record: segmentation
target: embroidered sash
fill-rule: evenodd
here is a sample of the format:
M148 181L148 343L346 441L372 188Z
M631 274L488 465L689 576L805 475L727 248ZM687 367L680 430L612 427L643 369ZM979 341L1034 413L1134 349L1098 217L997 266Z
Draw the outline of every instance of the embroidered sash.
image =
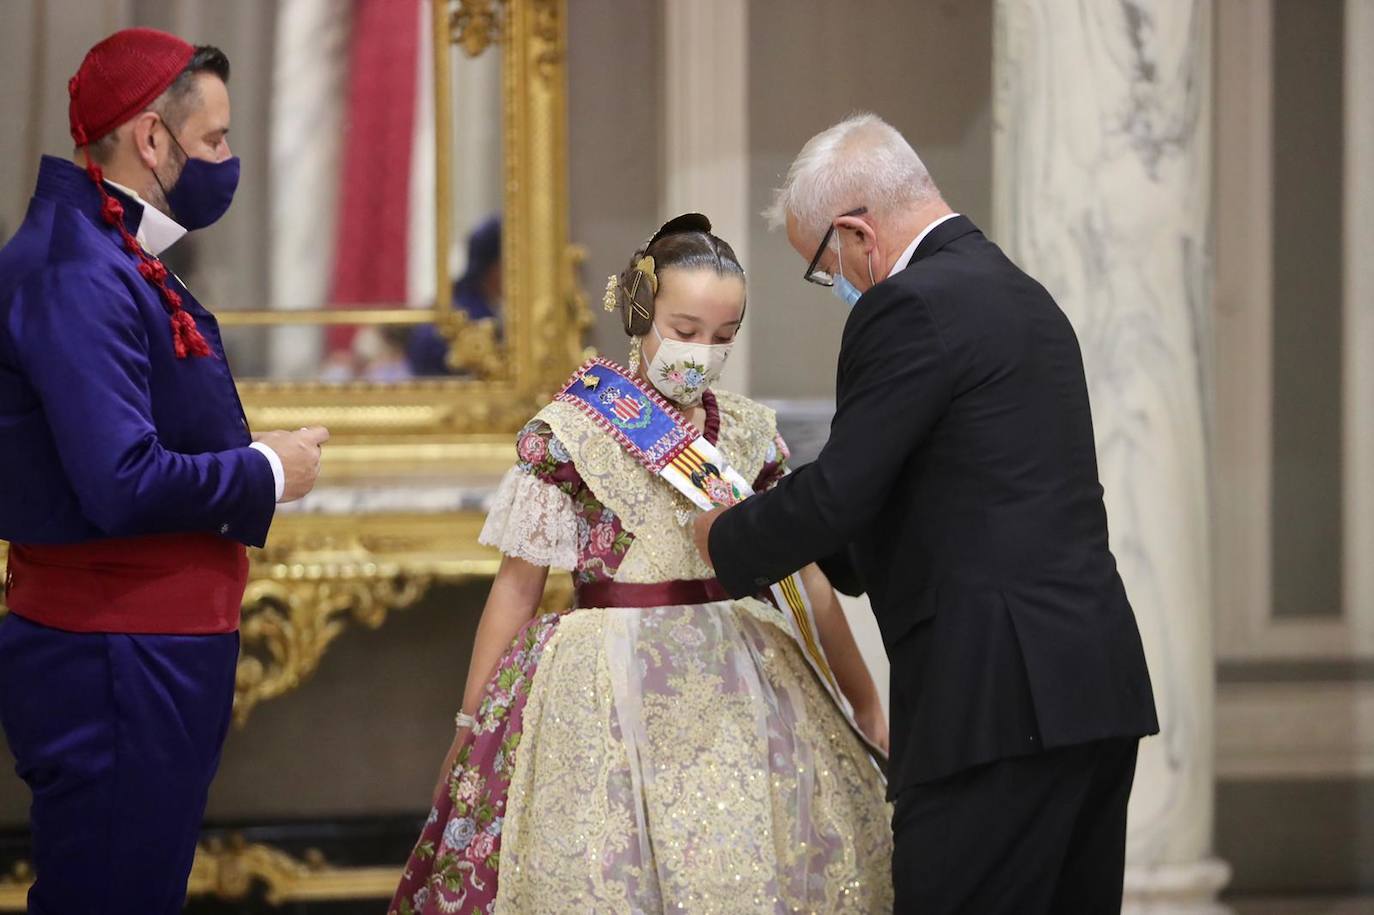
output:
M614 363L597 357L581 366L554 400L576 406L593 420L643 466L661 478L703 511L732 506L753 494L751 485L729 465L720 450L708 441L666 400ZM798 574L794 573L771 586L772 596L804 658L854 731L879 759L882 755L855 723L851 706L839 688L819 641L814 611Z

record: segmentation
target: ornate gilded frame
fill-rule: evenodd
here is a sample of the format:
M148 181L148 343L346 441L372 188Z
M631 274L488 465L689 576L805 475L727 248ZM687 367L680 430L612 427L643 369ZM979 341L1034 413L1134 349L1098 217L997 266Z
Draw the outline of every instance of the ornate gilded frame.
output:
M437 303L434 309L243 311L220 314L223 325L344 324L436 324L451 345L450 362L477 375L470 379L430 379L391 384L246 381L239 386L252 427L292 429L321 422L330 427L329 464L394 468L396 464L472 462L488 467L510 459L510 436L551 394L583 356L583 335L592 320L576 277L584 251L568 241L565 0L428 0L433 8L435 45ZM452 233L452 122L450 49L454 46L475 57L496 43L502 51L503 224L504 340L498 340L492 322L473 322L452 306L448 256Z

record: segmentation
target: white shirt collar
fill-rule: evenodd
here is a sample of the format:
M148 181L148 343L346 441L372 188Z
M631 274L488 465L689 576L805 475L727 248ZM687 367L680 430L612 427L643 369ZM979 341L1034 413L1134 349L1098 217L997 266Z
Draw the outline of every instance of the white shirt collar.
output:
M187 234L187 230L170 217L146 201L134 190L107 178L105 182L131 197L142 206L142 214L135 237L145 250L156 257L169 248Z
M937 226L961 214L951 213L937 219L929 224L925 229L921 231L905 250L894 265L888 276L890 278L907 267L921 243Z

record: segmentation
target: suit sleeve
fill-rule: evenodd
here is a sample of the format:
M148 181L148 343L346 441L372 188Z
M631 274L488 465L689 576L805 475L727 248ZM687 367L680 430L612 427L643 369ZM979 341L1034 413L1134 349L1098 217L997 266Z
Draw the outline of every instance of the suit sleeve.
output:
M868 294L878 300L860 302L847 327L840 357L840 386L829 439L817 460L780 481L772 491L757 495L721 515L710 530L710 555L718 577L728 592L736 596L749 595L810 563L838 555L876 519L905 463L945 411L952 396L953 380L944 342L926 304L908 292L877 289Z
M19 357L43 407L65 473L87 518L109 537L186 532L213 532L255 546L264 544L275 508L275 485L269 461L248 447L195 455L171 452L161 444L152 417L148 340L138 310L128 290L115 280L65 266L37 278L19 316Z
M862 578L851 545L829 556L818 559L817 564L835 589L841 593L853 597L858 597L866 592L867 587Z

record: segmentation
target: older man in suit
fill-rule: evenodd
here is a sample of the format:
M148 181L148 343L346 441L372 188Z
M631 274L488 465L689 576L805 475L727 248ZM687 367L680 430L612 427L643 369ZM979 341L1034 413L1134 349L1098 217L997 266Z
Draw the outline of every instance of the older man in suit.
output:
M766 493L697 520L697 542L732 595L747 595L812 561L819 561L843 591L869 593L892 665L890 797L894 800L894 879L900 912L1115 912L1121 905L1126 813L1139 738L1159 730L1139 632L1110 549L1081 352L1070 322L1043 287L1016 267L968 218L951 212L916 153L899 132L873 115L857 115L813 137L792 165L772 212L807 265L805 279L831 287L850 308L839 357L836 411L829 440L819 458Z

